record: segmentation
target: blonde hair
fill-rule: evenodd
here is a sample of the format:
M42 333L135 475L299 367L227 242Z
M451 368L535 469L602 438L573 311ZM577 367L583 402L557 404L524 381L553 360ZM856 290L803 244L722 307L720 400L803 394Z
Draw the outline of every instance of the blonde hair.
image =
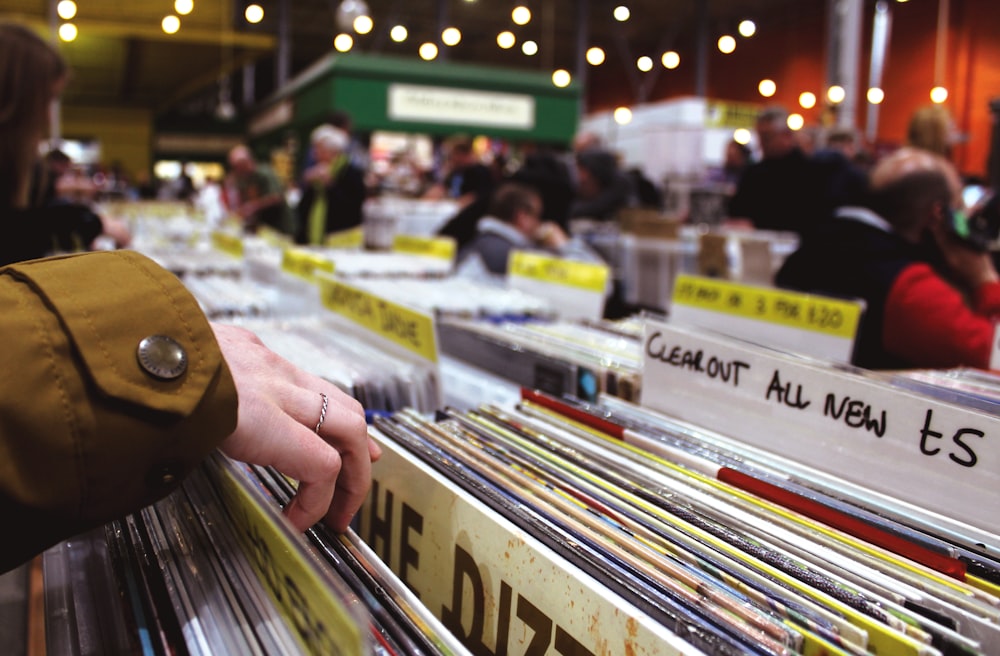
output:
M66 74L67 68L64 60L54 47L45 41L29 28L19 24L0 22L0 207L26 207L29 203L29 192L34 164L37 160L39 143L44 136L49 124L48 113L54 87Z
M909 123L907 133L907 145L923 149L936 154L947 157L954 139L954 129L951 117L947 110L936 105L921 108L915 111Z

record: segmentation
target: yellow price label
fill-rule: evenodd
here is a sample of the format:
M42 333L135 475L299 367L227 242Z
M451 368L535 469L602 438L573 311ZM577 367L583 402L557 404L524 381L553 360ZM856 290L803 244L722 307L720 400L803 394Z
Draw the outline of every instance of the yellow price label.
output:
M216 249L238 258L244 257L244 246L242 237L223 231L214 231L211 235L211 240L213 245Z
M827 298L789 291L750 286L707 278L685 275L679 275L676 281L673 296L673 303L697 308L850 339L855 338L863 307L860 303Z
M323 241L323 245L331 248L350 249L361 249L364 245L364 233L362 227L358 227L328 234Z
M292 238L288 235L268 226L262 226L257 231L257 235L266 243L272 246L281 247L286 247L292 244Z
M283 252L281 266L282 270L310 282L314 282L316 271L324 271L332 274L334 270L334 262L316 253L300 248L286 248Z
M610 268L602 264L573 261L526 251L515 251L510 255L509 274L553 284L569 286L591 291L603 293L606 289Z
M456 253L456 243L454 239L446 237L438 237L434 238L409 235L394 235L392 251L397 252L431 257L448 260L454 260Z
M318 574L289 536L278 528L266 509L251 498L236 479L234 473L223 468L216 479L219 483L218 487L248 559L258 574L268 593L307 653L351 655L365 653L365 640L358 622Z
M325 307L366 329L406 349L431 362L438 362L438 357L434 321L430 315L398 304L345 283L328 277L320 277L319 282L321 299Z

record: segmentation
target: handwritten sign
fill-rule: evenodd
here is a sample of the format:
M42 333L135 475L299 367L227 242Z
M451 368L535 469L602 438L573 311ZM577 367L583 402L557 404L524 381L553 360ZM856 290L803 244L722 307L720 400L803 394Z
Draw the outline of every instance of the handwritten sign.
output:
M396 252L437 258L451 261L456 257L456 243L453 238L443 237L434 238L398 234L394 236L392 250Z
M325 307L369 331L376 334L433 363L438 363L438 351L433 318L429 315L393 302L328 276L322 276L318 279L322 303Z
M334 272L334 262L317 253L301 248L290 247L285 249L283 253L281 266L282 270L310 282L314 282L317 270L329 273Z
M363 229L359 226L351 229L331 233L325 236L323 242L324 246L339 249L359 249L363 248L365 238Z
M721 433L857 485L961 521L1000 536L1000 515L985 496L1000 488L1000 418L886 386L881 380L840 370L672 324L648 321L644 332L644 375L641 404Z
M213 247L220 251L235 257L240 258L244 258L244 244L241 237L224 231L213 231L211 234L211 240Z
M508 267L508 283L512 287L548 300L563 318L597 320L602 317L610 269L604 264L575 261L527 251L513 251L510 256Z
M853 354L854 342L865 304L860 301L850 301L688 275L679 275L676 280L670 312L671 321L710 329L764 345L773 346L797 353L849 363Z
M212 474L233 522L233 526L251 563L277 607L307 653L348 655L366 653L367 644L361 629L367 624L357 611L352 612L334 592L336 583L323 571L317 569L301 541L301 536L294 537L274 505L247 483L222 456L215 456L215 462L222 463Z
M403 448L379 432L372 433L383 449L383 457L373 465L372 491L359 513L359 535L472 653L549 654L590 654L613 653L674 655L701 653L531 536L408 453Z

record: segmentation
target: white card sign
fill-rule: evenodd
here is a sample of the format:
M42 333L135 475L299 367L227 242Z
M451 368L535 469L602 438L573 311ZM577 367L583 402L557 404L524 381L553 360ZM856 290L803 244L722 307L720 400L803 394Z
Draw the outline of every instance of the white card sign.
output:
M1000 486L1000 418L887 386L884 382L702 332L672 324L648 321L644 333L644 373L641 404L724 434L834 476L978 528L994 535L1000 535L1000 514L995 498Z

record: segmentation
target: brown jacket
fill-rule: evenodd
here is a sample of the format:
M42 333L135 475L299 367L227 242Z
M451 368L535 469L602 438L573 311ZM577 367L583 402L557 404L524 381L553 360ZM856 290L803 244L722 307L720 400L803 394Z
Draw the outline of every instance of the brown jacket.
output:
M137 252L119 251L36 260L0 268L0 523L7 528L0 544L0 572L11 568L60 540L140 508L166 495L236 427L237 393L210 326L194 299L174 276ZM136 355L139 342L149 335L170 335L187 353L187 370L175 380L161 380L146 372Z

